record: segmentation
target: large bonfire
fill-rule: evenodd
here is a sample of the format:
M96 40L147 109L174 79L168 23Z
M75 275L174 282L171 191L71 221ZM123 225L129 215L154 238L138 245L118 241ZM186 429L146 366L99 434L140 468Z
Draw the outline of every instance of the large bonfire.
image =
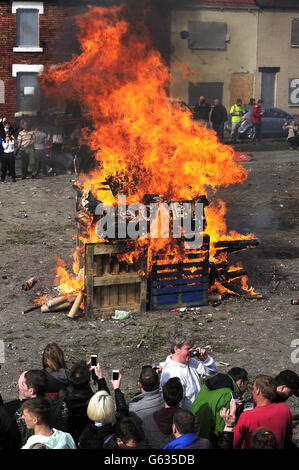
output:
M111 179L125 181L127 188L134 188L127 192L127 203L140 202L145 194L160 194L173 201L190 200L200 195L215 194L218 187L243 182L248 177L245 169L234 161L234 149L219 142L215 133L194 121L191 114L177 107L170 108L167 98L170 76L168 67L157 50L153 49L150 36L143 27L142 37L132 30L132 26L125 18L123 7L104 8L100 7L89 7L88 11L76 19L79 27L80 55L74 55L70 61L45 70L41 77L42 87L49 93L57 92L61 96L75 95L88 109L94 125L92 131L85 129L82 137L95 152L95 157L99 163L90 173L80 175L80 186L83 191L89 189L95 198L106 203L116 203L112 193L101 190L102 182ZM206 233L210 236L211 246L210 256L213 261L215 253L214 243L221 240L235 240L254 238L253 234L241 235L235 232L228 232L225 220L226 208L224 202L215 198L206 209ZM62 293L77 292L84 287L83 277L79 277L78 248L74 254L73 273L68 271L64 262L58 259L56 282L60 287ZM139 239L135 241L137 256L145 242L153 251L159 249L165 241L154 239ZM87 236L81 242L100 242L92 226Z

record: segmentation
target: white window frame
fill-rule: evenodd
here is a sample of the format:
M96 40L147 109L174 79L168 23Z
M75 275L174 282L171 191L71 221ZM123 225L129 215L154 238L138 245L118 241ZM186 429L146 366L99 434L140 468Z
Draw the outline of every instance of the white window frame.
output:
M12 4L12 14L16 14L18 9L23 9L21 10L30 9L38 10L39 15L44 13L44 2L26 1L13 1ZM18 46L20 47L15 47L13 48L13 52L21 52L19 53L26 52L43 52L43 48L36 46ZM39 33L39 24L38 26L38 35Z
M0 104L4 104L5 102L5 84L3 80L1 78L0 81Z
M44 67L44 65L40 64L31 65L27 64L12 64L12 75L13 77L17 77L17 73L22 72L26 72L39 73L43 71ZM17 117L25 115L31 116L35 116L37 113L34 111L22 111L14 113L14 116Z

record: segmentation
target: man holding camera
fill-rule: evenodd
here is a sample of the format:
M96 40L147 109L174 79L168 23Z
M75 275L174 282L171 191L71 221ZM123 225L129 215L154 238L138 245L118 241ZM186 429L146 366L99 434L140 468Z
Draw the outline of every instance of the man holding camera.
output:
M193 402L201 387L200 376L209 376L219 371L212 357L209 356L206 350L199 347L194 350L192 350L193 339L190 333L182 331L174 334L172 341L172 355L169 355L164 362L160 363L161 370L160 387L171 377L178 377L183 385L184 397L182 403L182 408L189 409Z

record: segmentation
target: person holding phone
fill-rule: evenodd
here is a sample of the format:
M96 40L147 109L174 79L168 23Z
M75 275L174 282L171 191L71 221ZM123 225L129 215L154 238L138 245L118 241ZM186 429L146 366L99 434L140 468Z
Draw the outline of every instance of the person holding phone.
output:
M216 445L219 435L223 430L224 426L224 422L220 414L221 408L229 408L232 397L239 406L242 396L246 390L249 382L248 372L244 369L239 367L234 367L229 370L227 374L219 373L212 377L207 379L205 383L196 397L190 409L193 414L198 417L200 424L200 435L210 440L213 446Z
M201 388L200 376L209 376L219 371L218 370L216 364L212 357L210 357L205 349L199 347L192 351L193 340L192 336L188 331L180 329L182 330L173 333L171 348L172 354L167 357L165 361L160 363L162 370L160 382L160 386L161 388L170 377L178 377L182 384L184 392L184 397L182 403L182 408L190 409L191 406Z

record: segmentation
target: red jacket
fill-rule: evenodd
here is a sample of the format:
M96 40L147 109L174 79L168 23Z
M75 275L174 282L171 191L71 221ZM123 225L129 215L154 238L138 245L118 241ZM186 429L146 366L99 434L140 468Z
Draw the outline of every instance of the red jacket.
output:
M233 446L238 448L247 449L251 449L251 440L253 432L260 427L264 427L270 429L275 434L279 448L284 448L286 442L292 438L292 419L289 407L283 403L275 404L277 403L272 403L265 406L258 406L251 410L244 411L241 415L233 431L234 431Z
M261 121L261 117L263 113L263 110L261 109L261 105L257 103L253 107L251 115L251 122L254 123L258 123Z

